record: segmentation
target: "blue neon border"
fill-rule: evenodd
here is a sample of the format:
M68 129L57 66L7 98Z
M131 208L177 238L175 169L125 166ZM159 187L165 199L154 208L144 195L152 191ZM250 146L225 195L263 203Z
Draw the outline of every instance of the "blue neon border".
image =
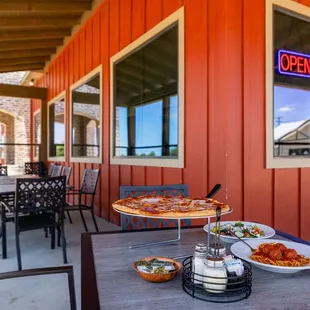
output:
M293 73L284 71L281 70L280 57L281 53L285 53L298 56L302 56L307 58L310 59L310 55L308 54L306 54L295 52L290 51L281 49L282 50L278 50L278 71L280 74L293 76L300 77L310 78L310 75L306 75L297 73Z

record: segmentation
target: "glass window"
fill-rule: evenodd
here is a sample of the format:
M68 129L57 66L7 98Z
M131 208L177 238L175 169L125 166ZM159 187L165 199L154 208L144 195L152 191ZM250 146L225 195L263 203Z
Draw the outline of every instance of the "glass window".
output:
M114 62L113 83L114 87L113 110L113 157L148 159L154 158L163 159L179 159L180 140L179 125L180 120L179 91L179 26L176 22L129 53ZM139 160L141 164L147 165L147 162Z
M41 115L40 110L39 110L34 113L34 126L33 130L34 136L34 144L40 144L41 142ZM39 156L39 146L34 146L33 150L34 154L34 159L38 160Z
M64 159L65 155L65 100L63 96L62 98L55 101L49 104L49 109L48 113L49 117L49 157L59 157Z
M310 20L302 19L298 16L283 12L275 9L273 13L273 39L274 65L273 112L273 125L274 131L273 142L273 157L289 158L304 157L309 158L310 154L310 71L310 52L309 37Z
M101 86L101 81L99 69L95 69L96 73L90 73L91 78L83 78L82 82L78 82L76 87L72 87L71 98L72 103L71 112L71 159L78 158L76 161L95 162L100 162L101 154L101 140L100 136L101 120L101 102L100 98Z

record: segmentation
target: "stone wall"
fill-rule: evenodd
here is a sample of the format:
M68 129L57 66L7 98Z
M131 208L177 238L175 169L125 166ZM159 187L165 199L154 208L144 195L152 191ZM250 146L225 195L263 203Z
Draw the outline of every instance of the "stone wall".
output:
M30 143L30 100L28 99L5 97L0 97L0 123L6 124L7 128L6 143L21 143L25 144ZM30 146L15 146L17 147L7 146L6 149L6 156L5 160L7 164L24 165L25 161L30 161ZM0 83L20 85L25 75L25 72L14 72L10 73L0 73ZM12 125L8 125L9 122Z

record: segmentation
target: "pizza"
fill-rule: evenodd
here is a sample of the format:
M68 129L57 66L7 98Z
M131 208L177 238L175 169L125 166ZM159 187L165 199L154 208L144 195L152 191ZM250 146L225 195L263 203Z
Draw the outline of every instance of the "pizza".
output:
M173 218L196 217L202 217L215 216L217 207L221 207L221 214L226 213L231 211L231 208L227 205L219 202L213 199L205 198L194 198L179 196L175 197L169 196L156 196L144 195L146 196L130 197L113 202L113 207L116 211L123 212L135 215L142 215L156 217Z

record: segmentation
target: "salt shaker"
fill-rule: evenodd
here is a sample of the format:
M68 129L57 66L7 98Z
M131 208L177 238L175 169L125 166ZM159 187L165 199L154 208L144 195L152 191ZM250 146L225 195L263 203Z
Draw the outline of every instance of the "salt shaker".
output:
M207 257L204 264L204 281L203 285L206 291L213 293L222 293L226 288L228 280L227 277L227 272L224 264L224 260L222 258L216 257Z
M204 262L206 258L207 252L207 245L202 243L198 243L195 247L195 250L193 255L192 266L192 271L194 274L194 283L198 284L202 284L204 277L203 278L204 270Z

